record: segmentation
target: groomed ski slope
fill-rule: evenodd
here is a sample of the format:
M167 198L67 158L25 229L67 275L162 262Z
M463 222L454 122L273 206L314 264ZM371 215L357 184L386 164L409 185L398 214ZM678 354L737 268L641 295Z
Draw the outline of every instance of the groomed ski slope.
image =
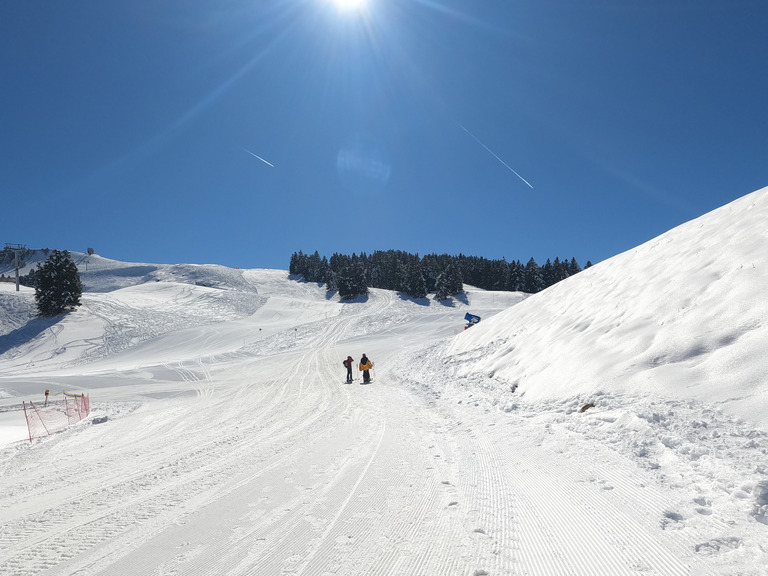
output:
M447 305L376 289L358 302L341 303L318 285L291 280L285 271L119 263L91 256L82 307L57 322L35 319L32 292L0 283L0 574L15 575L459 575L765 575L768 564L768 464L765 361L753 351L768 343L763 304L768 281L768 258L764 253L768 216L768 191L762 190L532 297L474 290ZM45 388L90 393L91 419L33 443L24 440L21 400L41 401ZM342 359L366 353L375 363L373 384L346 384ZM484 317L478 326L462 331L466 311ZM642 283L657 292L674 283L675 291L643 298ZM708 344L696 355L686 353L699 339ZM724 381L739 394L731 400L722 390ZM646 360L656 345L668 353ZM718 269L730 282L711 282ZM90 424L93 417L109 416L105 424Z

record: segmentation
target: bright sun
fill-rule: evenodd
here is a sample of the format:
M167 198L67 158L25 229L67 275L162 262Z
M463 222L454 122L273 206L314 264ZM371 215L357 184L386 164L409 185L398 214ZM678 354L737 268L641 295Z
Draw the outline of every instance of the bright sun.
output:
M332 2L339 10L344 11L351 11L362 10L365 6L367 4L367 0L332 0Z

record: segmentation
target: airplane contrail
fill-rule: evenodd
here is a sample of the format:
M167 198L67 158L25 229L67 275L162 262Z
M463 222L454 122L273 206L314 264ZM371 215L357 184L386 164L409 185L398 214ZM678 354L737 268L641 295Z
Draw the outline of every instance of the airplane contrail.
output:
M242 149L271 167L275 167L274 165L263 158L257 155L249 150L245 148Z
M471 133L467 128L460 124L459 124L462 129L479 144L484 148L492 155L502 164L518 177L521 180L532 189L534 188L531 184L512 168L505 162L487 146Z

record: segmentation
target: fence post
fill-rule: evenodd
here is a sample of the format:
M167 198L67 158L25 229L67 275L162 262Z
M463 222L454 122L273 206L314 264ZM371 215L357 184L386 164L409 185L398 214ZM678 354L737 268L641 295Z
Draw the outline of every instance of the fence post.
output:
M23 401L23 408L28 428L28 434L30 442L32 442L33 441L31 428L29 420L29 416L27 412L26 403L26 401Z

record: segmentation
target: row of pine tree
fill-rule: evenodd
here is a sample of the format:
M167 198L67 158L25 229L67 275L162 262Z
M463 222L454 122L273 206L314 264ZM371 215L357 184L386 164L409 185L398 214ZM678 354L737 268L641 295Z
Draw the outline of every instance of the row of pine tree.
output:
M321 257L317 251L310 255L299 251L291 256L289 270L291 274L302 276L306 281L324 283L328 291L338 292L341 297L348 299L367 294L369 287L397 291L415 298L424 298L433 292L436 299L441 300L462 293L464 283L483 289L535 293L583 270L574 257L570 260L550 259L540 267L532 257L525 266L520 261L490 260L486 258L460 255L456 256L431 254L423 256L400 251L390 250L350 256L336 253L330 258ZM592 262L587 262L586 267L590 267Z

